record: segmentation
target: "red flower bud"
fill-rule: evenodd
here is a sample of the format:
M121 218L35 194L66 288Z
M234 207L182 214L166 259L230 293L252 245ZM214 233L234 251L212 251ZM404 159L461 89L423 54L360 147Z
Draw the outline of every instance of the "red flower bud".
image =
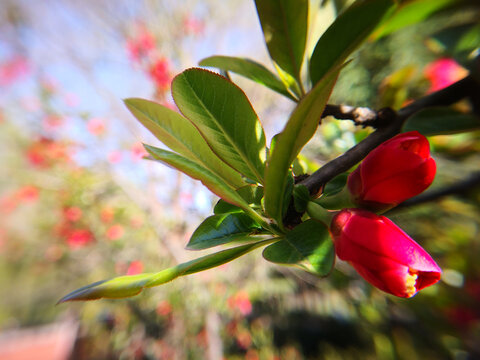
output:
M350 263L364 279L376 287L388 293L401 297L409 298L413 296L420 290L435 283L440 279L441 271L439 267L427 252L404 232L386 217L377 215L366 210L354 209L344 209L333 218L331 228L331 234L334 240L336 253L339 258Z
M423 192L433 181L436 170L436 165L434 159L430 157L429 144L427 139L417 131L400 134L385 142L372 151L348 177L348 188L351 193L353 201L357 204L375 211L386 210L397 205L407 199Z

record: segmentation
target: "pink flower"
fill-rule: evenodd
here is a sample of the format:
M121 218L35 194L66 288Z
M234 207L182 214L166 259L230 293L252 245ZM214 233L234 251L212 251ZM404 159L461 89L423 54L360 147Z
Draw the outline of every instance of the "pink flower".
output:
M376 211L385 210L395 206L407 199L423 192L432 182L435 176L436 166L434 159L430 155L429 144L427 139L417 131L400 134L385 142L372 151L368 155L353 172L349 175L347 184L353 200L356 204Z
M82 215L82 210L78 207L72 206L74 207L68 207L64 209L64 216L68 221L75 222L81 219Z
M430 63L424 70L424 74L426 78L430 81L431 85L428 92L434 92L446 87L468 75L468 71L452 59L448 58L441 58Z
M17 191L16 196L17 197L19 201L29 202L33 202L37 200L39 196L39 192L38 188L32 185L27 185L22 187Z
M442 271L428 253L418 244L391 221L385 217L360 209L344 209L333 218L331 226L331 234L334 241L336 253L339 258L350 263L364 279L379 289L396 296L408 298L413 296L422 289L438 282Z
M93 118L88 121L87 126L87 130L93 135L98 136L102 135L105 131L106 128L103 120L99 118Z
M127 40L127 49L130 57L132 61L139 62L145 57L149 55L151 51L155 49L155 38L144 26L140 27L138 36Z
M136 275L142 273L143 269L143 263L140 261L132 261L129 266L127 270L126 275Z
M230 297L227 299L227 303L230 309L234 310L238 310L243 316L250 314L252 310L252 306L248 293L244 291L239 291L234 295Z
M186 34L201 35L204 31L205 26L204 22L196 17L192 16L186 16L183 21L183 27Z
M106 208L102 210L100 216L102 222L105 223L109 223L113 220L114 216L114 210L110 208Z
M8 86L18 80L27 75L30 70L29 65L26 58L18 55L0 64L0 86Z
M45 116L42 123L43 127L46 131L53 131L57 129L62 126L64 122L63 118L57 115L48 115L46 116Z
M71 231L68 235L67 239L67 243L71 249L76 249L81 248L91 243L94 239L92 234L89 230L85 229L76 229Z
M131 149L132 160L137 161L142 159L146 156L148 156L148 152L145 149L142 143L138 142L133 145Z
M122 159L122 154L120 151L116 150L112 151L108 154L108 161L113 164L119 163Z
M156 310L156 312L158 315L165 316L169 315L172 311L173 309L171 304L167 300L163 300L158 303Z
M107 239L112 240L117 240L123 236L125 231L122 225L116 224L117 225L113 225L107 229L106 235Z
M32 143L28 149L26 154L27 158L31 165L40 168L47 168L53 165L57 161L61 160L66 161L70 160L65 144L56 142L50 139L42 137Z
M155 85L159 91L163 91L167 90L170 86L172 78L169 68L170 68L170 64L168 60L164 58L160 58L151 65L149 70L149 74L152 80L154 81Z

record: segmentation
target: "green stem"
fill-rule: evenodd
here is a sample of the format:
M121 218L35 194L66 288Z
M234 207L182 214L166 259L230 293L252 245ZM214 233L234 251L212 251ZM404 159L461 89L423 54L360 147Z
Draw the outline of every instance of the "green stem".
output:
M313 219L319 221L323 223L328 227L330 227L330 224L332 219L334 215L334 213L330 212L329 211L318 204L314 202L310 201L311 202L308 202L306 210L309 216Z

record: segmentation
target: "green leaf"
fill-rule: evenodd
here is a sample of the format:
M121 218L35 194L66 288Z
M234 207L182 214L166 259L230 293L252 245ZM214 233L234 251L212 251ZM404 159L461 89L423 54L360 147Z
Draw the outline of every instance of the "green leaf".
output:
M248 203L251 208L256 209L262 209L261 202L263 195L263 187L252 185L248 185L243 187L236 190L239 195ZM228 203L220 199L217 203L214 208L214 214L221 214L237 212L241 212L242 210L236 206Z
M308 0L255 0L257 11L264 35L267 47L271 57L278 66L300 82L300 73L304 55L307 35L308 15Z
M474 115L462 113L447 107L433 107L424 109L416 113L407 119L402 129L404 132L416 130L426 136L451 134L472 131L480 128L480 119L474 116Z
M295 209L296 211L301 213L305 211L308 203L310 200L310 196L309 191L307 187L303 185L296 185L293 190L294 202Z
M186 248L190 250L201 250L235 241L245 241L258 240L258 237L250 236L253 232L257 232L262 229L256 222L244 213L226 213L228 214L213 215L204 220L197 228L192 235Z
M103 298L121 298L133 296L139 294L143 289L160 285L173 280L179 277L210 269L222 265L235 259L257 248L271 243L273 239L268 239L253 244L249 244L225 250L196 259L164 270L156 273L152 273L118 277L108 280L97 282L81 288L74 291L62 298L58 303L70 301L87 300L93 300Z
M256 114L243 91L227 79L215 73L206 70L193 68L185 71L175 77L172 83L172 95L179 109L199 130L215 154L232 167L248 178L262 183L264 174L264 161L266 149L264 132Z
M193 160L218 175L234 188L238 188L245 185L240 174L215 155L193 124L187 119L176 112L168 108L157 103L142 99L135 98L125 99L125 104L135 117L158 139L171 149L186 158Z
M266 260L276 263L297 266L314 274L321 276L325 276L329 274L334 264L335 256L334 247L329 235L327 228L323 224L310 219L299 225L290 232L287 233L284 239L273 244L264 249L263 256Z
M455 58L459 63L469 68L474 62L474 55L480 47L480 24L473 22L475 23L464 24L447 28L433 35L432 37L437 44L441 46L444 53Z
M336 68L325 75L323 79L308 93L296 107L282 132L276 135L275 140L275 146L272 146L267 164L265 179L265 194L264 199L266 212L281 226L282 222L282 211L284 207L284 196L287 184L289 168L303 147L315 133L320 118L340 70L340 68Z
M295 101L297 99L291 95L280 79L264 66L250 59L225 56L213 56L202 60L198 64L202 66L213 67L226 71L230 71L236 73L265 86L276 92L281 94Z
M348 177L349 175L348 173L345 173L338 175L328 182L325 186L323 190L323 196L330 196L335 195L342 191L342 189L346 186Z
M393 0L369 0L362 2L356 2L338 17L319 39L316 45L310 60L310 77L312 84L316 84L329 70L344 62L347 58L370 34L375 28L393 4Z
M417 0L415 1L405 2L387 17L372 35L372 39L379 39L396 31L404 27L421 22L426 19L434 13L455 3L459 0Z
M221 178L207 169L200 165L177 154L148 145L144 145L146 149L153 159L158 160L179 170L189 176L200 181L215 194L226 201L239 207L247 213L251 217L260 224L268 229L268 225L265 221L257 212L250 208L248 203L234 190L227 185Z

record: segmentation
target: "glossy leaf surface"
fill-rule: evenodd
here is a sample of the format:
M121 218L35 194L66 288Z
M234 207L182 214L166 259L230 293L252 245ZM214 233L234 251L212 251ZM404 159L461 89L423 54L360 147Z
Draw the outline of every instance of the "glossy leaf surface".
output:
M253 232L262 229L256 222L244 213L228 213L226 214L214 215L207 218L199 225L192 235L186 248L190 250L201 250L235 241L246 240L252 240L256 238L248 236Z
M426 136L451 134L475 130L480 128L480 119L471 114L462 113L447 107L435 107L421 110L409 118L405 123L402 130L404 132L416 130Z
M215 73L205 70L196 68L187 70L176 76L172 83L172 92L175 102L181 111L199 130L216 155L232 167L248 178L262 183L264 174L265 142L264 132L256 114L243 91L229 80Z
M252 185L248 185L243 187L236 190L239 195L248 203L251 208L256 209L261 209L261 201L263 197L263 187L260 187ZM214 214L222 214L236 212L241 212L242 210L236 206L228 203L220 199L214 207Z
M307 220L286 234L284 239L277 242L267 247L263 252L263 257L267 260L275 263L298 266L303 269L320 276L324 276L328 275L333 266L335 258L334 247L329 235L327 228L322 224L314 220Z
M284 207L284 197L288 179L287 175L291 165L303 147L315 133L320 118L340 70L341 69L337 68L326 75L302 100L295 109L282 132L275 137L275 143L271 149L266 171L265 188L265 209L268 214L280 224L282 219L282 211Z
M125 100L125 104L135 117L158 139L175 152L202 165L221 177L234 188L239 188L245 184L240 174L215 155L206 142L192 123L178 113L166 107L154 102L142 99L134 98Z
M416 1L406 2L389 15L372 35L372 38L377 39L381 38L407 26L418 23L426 19L434 13L458 1L459 0L414 0Z
M264 66L250 59L225 56L213 56L202 60L198 64L202 66L213 67L227 71L231 71L263 85L295 101L295 99L287 90L282 81L268 69Z
M305 50L308 20L308 0L256 0L255 3L269 53L274 62L282 69L298 80L303 60Z
M360 3L355 3L339 16L320 38L317 43L310 59L310 76L312 84L316 84L329 70L343 63L347 58L370 34L380 22L383 17L392 6L393 0L368 0Z

